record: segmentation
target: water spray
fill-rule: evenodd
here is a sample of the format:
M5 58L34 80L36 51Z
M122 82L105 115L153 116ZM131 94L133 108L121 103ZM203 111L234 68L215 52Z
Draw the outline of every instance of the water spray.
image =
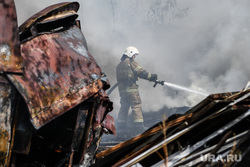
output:
M193 93L200 94L198 95L208 96L208 94L202 93L188 88L175 84L170 83L168 82L157 80L156 79L154 86L152 87L154 87L158 84L165 85L173 88L182 90L187 91Z
M153 82L155 82L156 83L152 86L155 87L156 87L157 84L165 85L170 87L173 88L183 90L189 92L198 94L203 96L207 96L209 95L201 92L200 92L187 88L186 87L175 84L170 83L168 82L157 80ZM118 86L118 83L116 83L107 93L107 95L110 95L114 89Z

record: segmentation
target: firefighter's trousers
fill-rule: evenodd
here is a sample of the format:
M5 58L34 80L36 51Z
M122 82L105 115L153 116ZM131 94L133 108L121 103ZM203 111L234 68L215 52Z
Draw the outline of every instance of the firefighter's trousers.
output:
M132 111L133 123L136 123L143 122L142 108L141 103L141 99L139 93L140 92L132 92L134 93L129 93L128 96L122 96L120 100L121 107L120 108L118 116L118 122L127 122L129 110L131 106Z

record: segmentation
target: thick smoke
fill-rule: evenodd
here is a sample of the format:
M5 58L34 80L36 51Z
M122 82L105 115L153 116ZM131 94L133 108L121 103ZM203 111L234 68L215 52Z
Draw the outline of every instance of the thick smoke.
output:
M115 72L115 68L127 46L134 46L139 49L140 54L135 60L149 72L158 74L158 79L162 80L204 93L211 94L215 93L239 91L247 84L250 73L249 59L250 47L249 48L250 40L250 15L249 11L250 5L250 1L246 0L211 0L207 1L193 0L153 0L149 1L141 0L94 0L88 1L80 0L79 18L81 21L82 30L87 40L90 52L96 59L98 63L109 78L112 87L116 83ZM206 97L200 95L172 89L168 87L159 85L153 89L153 84L144 80L140 80L139 82L144 111L155 111L161 108L165 105L169 107L192 106L204 99ZM50 5L64 1L54 0L47 1L21 0L16 0L19 23L20 24L33 14ZM119 110L119 98L117 89L109 96L114 103L114 114Z

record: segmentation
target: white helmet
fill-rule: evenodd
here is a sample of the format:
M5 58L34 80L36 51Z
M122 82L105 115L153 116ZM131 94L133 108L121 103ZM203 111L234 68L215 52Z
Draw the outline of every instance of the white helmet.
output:
M128 46L130 47L127 47L124 53L126 55L130 58L131 58L135 55L139 55L139 50L136 48L132 46Z

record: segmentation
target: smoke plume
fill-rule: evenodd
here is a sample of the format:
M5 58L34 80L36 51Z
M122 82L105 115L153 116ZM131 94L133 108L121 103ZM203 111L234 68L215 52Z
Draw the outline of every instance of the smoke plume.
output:
M135 59L141 66L149 72L158 74L158 79L182 86L202 93L209 94L238 91L244 88L248 81L250 74L249 57L250 49L250 15L249 11L250 5L250 1L246 0L222 0L218 1L214 0L205 1L193 0L153 0L149 1L141 0L93 0L89 1L85 0L81 0L79 14L82 30L87 40L90 53L94 56L104 72L106 73L112 86L116 83L115 72L115 67L119 62L122 54L127 46L134 46L138 48L141 54ZM144 111L155 111L163 107L164 105L170 107L193 106L205 98L205 97L198 94L194 94L178 90L174 90L166 86L159 85L153 89L153 83L143 80L138 81ZM59 0L42 1L26 0L15 0L16 5L19 25L32 15L46 7L55 3L64 2ZM114 103L114 115L119 109L119 97L117 89L109 96Z

